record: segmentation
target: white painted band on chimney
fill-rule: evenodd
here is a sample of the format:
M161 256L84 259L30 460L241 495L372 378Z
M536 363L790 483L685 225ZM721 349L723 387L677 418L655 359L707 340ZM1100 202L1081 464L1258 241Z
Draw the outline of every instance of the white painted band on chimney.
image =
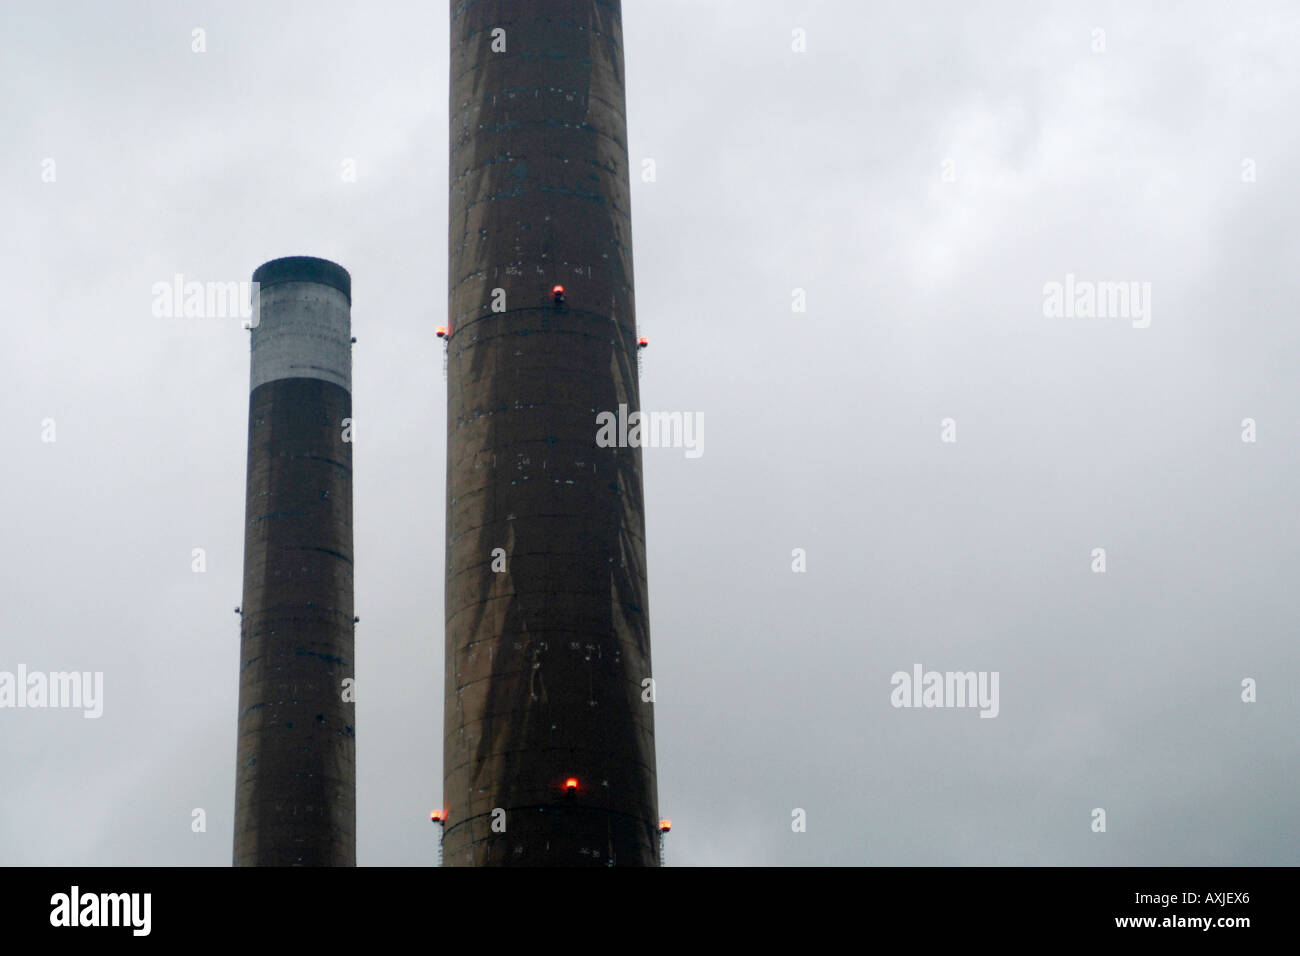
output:
M251 335L251 370L250 391L268 382L289 378L312 378L333 382L350 391L351 367L350 305L346 294L332 286L314 282L290 281L262 287L257 294L260 301L254 305Z

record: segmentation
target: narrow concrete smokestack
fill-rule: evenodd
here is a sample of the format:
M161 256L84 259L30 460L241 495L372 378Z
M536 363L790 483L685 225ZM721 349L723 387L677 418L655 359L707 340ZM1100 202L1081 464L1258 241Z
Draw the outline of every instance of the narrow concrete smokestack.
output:
M641 459L640 447L599 447L597 414L628 415L639 410L621 11L618 0L567 0L563 3L454 2L451 11L448 431L444 753L445 865L656 865L659 846Z
M265 263L252 275L259 291L252 324L245 546L241 638L234 865L239 866L355 866L355 722L350 679L354 678L350 281L348 272L333 262L309 257L288 257Z

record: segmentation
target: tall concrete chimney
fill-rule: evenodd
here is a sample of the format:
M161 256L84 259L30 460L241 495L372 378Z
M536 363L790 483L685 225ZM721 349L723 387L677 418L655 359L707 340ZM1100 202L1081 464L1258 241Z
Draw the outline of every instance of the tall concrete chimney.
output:
M234 855L235 866L355 866L355 751L353 694L344 681L354 677L354 630L352 501L350 275L340 265L315 257L288 257L265 263L252 276L261 289L251 332L251 368Z
M639 410L621 13L619 0L544 2L451 0L451 34L446 661L444 741L445 865L656 865L658 832L641 454L638 447L597 447L597 414Z

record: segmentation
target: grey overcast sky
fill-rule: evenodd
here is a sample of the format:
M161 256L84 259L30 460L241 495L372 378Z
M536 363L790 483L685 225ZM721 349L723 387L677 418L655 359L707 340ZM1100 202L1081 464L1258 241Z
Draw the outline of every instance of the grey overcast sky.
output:
M623 0L637 303L645 335L643 406L704 416L703 456L650 448L644 453L660 811L673 819L668 864L1298 864L1300 441L1300 8L1294 2L872 3L849 0ZM3 286L0 671L102 671L104 713L0 708L0 864L229 865L231 857L249 354L239 320L155 317L155 282L247 280L262 261L296 253L333 258L353 274L359 865L429 865L435 856L428 810L441 802L445 386L437 327L446 317L447 2L8 2L0 4L0 282ZM891 706L891 674L923 670L998 672L999 712ZM1135 282L1144 316L1049 317L1045 286Z

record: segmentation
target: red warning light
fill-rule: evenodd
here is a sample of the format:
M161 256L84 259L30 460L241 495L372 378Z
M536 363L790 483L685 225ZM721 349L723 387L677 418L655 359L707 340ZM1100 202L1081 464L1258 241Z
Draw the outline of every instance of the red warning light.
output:
M568 792L572 793L578 789L578 780L575 778L568 778L565 782L565 787Z
M442 338L446 337L448 333L447 326L439 326L436 330L437 337Z
M432 823L439 824L443 823L443 812L440 810L433 810L430 815L430 819Z
M670 831L672 825L671 820L667 819L660 820L659 827L660 831L665 833Z
M558 284L553 287L552 294L556 296L563 296L565 291L563 286Z
M648 338L643 336L638 339L638 344L637 342L639 348L644 348L648 346Z

